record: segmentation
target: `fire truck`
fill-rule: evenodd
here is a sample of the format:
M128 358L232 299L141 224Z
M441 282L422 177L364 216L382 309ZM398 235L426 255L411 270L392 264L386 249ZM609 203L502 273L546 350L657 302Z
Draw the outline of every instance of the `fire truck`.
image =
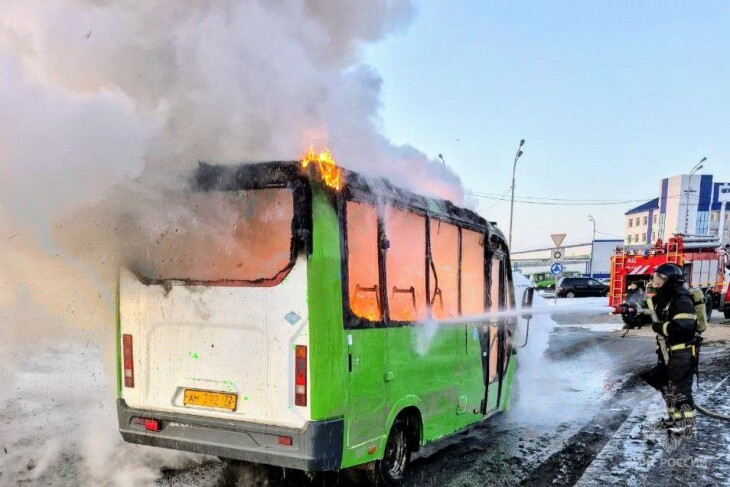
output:
M730 290L728 286L730 267L730 245L724 245L715 237L699 237L676 235L665 242L658 240L652 247L636 249L617 247L611 259L611 270L609 300L609 305L616 307L627 301L627 287L633 283L650 292L647 288L657 267L666 263L674 263L683 269L686 281L691 288L700 288L706 297L708 319L715 308L723 312L726 318L730 318Z

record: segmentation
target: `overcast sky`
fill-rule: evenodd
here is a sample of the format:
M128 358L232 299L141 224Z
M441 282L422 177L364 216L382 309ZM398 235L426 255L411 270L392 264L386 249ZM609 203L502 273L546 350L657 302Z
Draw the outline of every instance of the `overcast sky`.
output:
M433 0L417 2L418 14L407 32L367 49L367 60L383 77L382 128L394 142L411 144L435 158L441 152L449 166L457 171L470 191L502 196L510 186L513 155L521 138L527 139L517 171L517 196L634 201L620 205L548 206L520 203L515 204L514 250L549 246L549 233L568 233L567 244L589 241L592 230L588 213L598 219L599 238L623 237L623 212L658 195L660 178L687 172L703 155L709 158L702 173L715 175L715 181L730 181L730 13L730 2L620 1L603 2L569 1L478 1L442 2ZM509 193L504 202L479 198L479 213L508 229Z

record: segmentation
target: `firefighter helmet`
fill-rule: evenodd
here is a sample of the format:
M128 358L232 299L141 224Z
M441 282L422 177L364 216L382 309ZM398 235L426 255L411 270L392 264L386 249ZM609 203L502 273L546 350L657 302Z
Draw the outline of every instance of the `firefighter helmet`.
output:
M664 281L664 285L661 287L674 287L682 285L684 283L685 279L682 269L678 265L670 263L661 264L655 271L655 275Z

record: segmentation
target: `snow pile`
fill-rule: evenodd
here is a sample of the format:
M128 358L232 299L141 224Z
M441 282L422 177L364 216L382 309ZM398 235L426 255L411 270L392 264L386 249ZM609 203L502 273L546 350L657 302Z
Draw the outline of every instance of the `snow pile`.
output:
M529 338L526 346L518 351L516 380L513 392L516 398L509 412L510 417L518 423L536 425L545 425L576 421L589 418L594 412L591 407L602 393L610 371L614 370L618 360L597 348L590 351L595 367L587 368L580 365L581 356L552 358L546 354L551 336L558 325L550 315L547 308L556 306L554 300L546 299L535 293L533 305L536 311L530 323ZM605 313L603 302L588 303L587 305L577 305L574 300L558 300L560 310L562 316L572 308L579 315L584 315L594 307L598 313ZM529 285L528 279L518 273L513 273L517 289L523 288ZM523 343L519 337L516 342Z

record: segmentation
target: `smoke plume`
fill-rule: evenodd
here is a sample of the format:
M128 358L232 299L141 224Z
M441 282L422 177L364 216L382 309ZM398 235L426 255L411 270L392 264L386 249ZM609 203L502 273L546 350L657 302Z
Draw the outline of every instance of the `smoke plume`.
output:
M309 145L328 146L343 166L371 175L386 176L396 185L461 202L461 184L454 173L410 146L395 146L378 131L381 78L360 60L363 45L406 30L415 13L410 0L337 1L180 0L176 2L116 0L4 0L0 5L0 189L0 325L4 331L0 347L0 382L10 385L0 389L0 407L12 400L22 363L47 346L68 339L106 353L113 348L113 300L116 271L140 241L151 238L150 215L167 203L166 194L184 187L190 172L200 161L225 164L298 158ZM103 360L110 376L113 361L110 355ZM54 459L53 455L43 459L44 470Z

